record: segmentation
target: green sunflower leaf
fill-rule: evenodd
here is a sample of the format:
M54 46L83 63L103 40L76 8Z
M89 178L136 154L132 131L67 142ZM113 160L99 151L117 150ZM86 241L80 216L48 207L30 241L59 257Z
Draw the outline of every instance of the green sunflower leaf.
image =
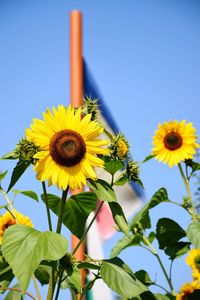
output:
M107 161L105 161L104 165L104 169L109 173L112 175L114 175L117 171L121 170L124 166L123 162L121 161L119 161L111 159Z
M125 175L123 176L114 182L114 185L121 186L122 186L128 181L128 177Z
M0 175L0 182L4 179L8 171L6 171L2 173Z
M97 197L95 193L91 192L83 192L76 195L71 196L66 202L63 217L63 224L75 235L79 238L81 238L84 232L85 226L86 221L90 213L96 208L97 202ZM47 194L49 207L57 216L59 213L60 209L61 199L60 198L56 196L51 194ZM45 202L45 198L43 193L41 197L44 202Z
M141 240L139 236L132 237L132 238L125 236L123 238L118 241L116 245L112 248L110 257L113 258L119 255L120 252L125 249L132 246L140 245L140 240Z
M120 231L124 233L128 238L129 236L129 227L126 219L122 209L119 203L115 202L108 202L109 206L111 210L112 216L114 220Z
M63 278L67 277L66 278L62 283L61 287L64 289L69 288L76 294L80 292L81 288L81 284L82 280L81 279L81 275L80 270L76 267L78 266L74 266L71 272L64 272L63 277Z
M103 260L102 263L100 270L101 276L103 280L108 286L109 287L120 295L121 295L127 298L132 298L136 297L146 291L147 291L147 287L140 282L134 275L129 268L122 260L117 257L116 258L108 260Z
M17 159L19 156L16 150L16 149L12 151L7 153L0 158L2 160L8 159L12 160L13 159Z
M148 286L154 283L150 278L150 275L144 270L140 270L134 273L134 274L138 280L144 284L144 285Z
M200 223L191 223L188 227L187 231L187 235L188 239L192 244L193 245L197 248L200 248Z
M48 284L49 282L52 271L52 267L45 265L39 265L37 269L36 269L34 273L35 275L35 276L41 284L42 285Z
M10 266L5 262L2 265L1 263L0 270L0 287L5 288L7 288L10 284L14 277L14 276L13 272ZM0 294L2 294L6 291L4 290L0 290Z
M153 208L163 202L169 202L168 197L167 191L165 188L161 188L153 195L151 199L134 217L131 222L130 228L133 229L139 223L142 225L143 229L150 228L151 226L149 215L149 210Z
M172 260L181 256L188 252L190 249L190 243L188 242L178 242L176 243L175 243L166 247L165 252L169 257L170 255L170 259Z
M159 247L160 249L164 249L169 246L174 244L180 240L182 238L186 236L186 232L181 228L179 224L172 220L168 218L162 218L158 220L156 228L156 237L159 243Z
M105 181L101 179L94 180L90 179L88 180L89 186L94 192L101 201L105 201L110 202L116 201L116 196L114 191L112 187Z
M7 192L8 193L16 183L23 174L28 167L29 167L31 163L27 161L18 161L18 162L13 171L12 174L9 186Z
M20 194L22 194L30 198L31 198L36 201L39 202L38 196L34 191L26 190L28 191L15 190L13 189L12 191L15 195Z
M39 265L42 260L58 260L66 254L68 242L62 235L55 233L47 231L45 232L41 232L32 228L28 226L18 224L9 227L5 232L3 241L2 246L2 252L4 257L11 267L15 276L18 280L22 290L25 291L28 287L32 275L35 271Z
M150 160L156 156L154 155L149 155L141 162L144 163Z

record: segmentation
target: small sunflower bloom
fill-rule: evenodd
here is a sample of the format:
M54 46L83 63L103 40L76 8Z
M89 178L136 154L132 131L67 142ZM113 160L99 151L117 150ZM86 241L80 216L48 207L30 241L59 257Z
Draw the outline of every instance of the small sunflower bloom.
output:
M176 121L163 122L163 124L159 124L154 136L153 137L153 144L154 148L152 150L152 155L158 160L168 164L169 167L179 164L181 161L185 161L187 159L192 159L196 151L199 146L196 142L197 137L195 128L194 128L192 123L188 123L184 120L180 122Z
M192 271L192 275L194 279L195 280L199 280L200 282L200 249L193 249L191 250L190 250L187 257L186 258L186 263L191 267Z
M95 167L103 168L104 162L97 155L99 154L106 155L110 152L104 146L108 145L108 141L100 138L100 136L103 132L103 128L95 121L91 121L91 114L88 114L82 118L82 108L75 109L70 106L66 109L63 105L59 105L57 109L53 106L52 113L49 109L43 114L44 120L33 119L33 124L26 131L26 138L40 148L34 158L38 159L34 168L37 179L43 181L48 180L49 185L56 184L58 188L65 190L69 186L71 190L82 188L86 183L86 178L96 179Z
M33 227L32 221L26 216L25 216L17 211L18 210L14 210L16 218L8 211L4 214L5 215L0 216L0 244L1 246L2 242L3 235L6 229L10 226L17 224L27 225L28 226Z
M113 137L113 140L110 146L110 152L112 157L117 158L123 160L127 157L129 150L129 146L128 142L124 136L119 134L118 135Z
M37 152L38 151L38 147L34 146L36 145L34 144L26 139L27 138L22 138L17 145L16 149L15 151L19 160L25 161L34 162L34 156Z
M189 296L195 295L196 292L200 292L200 283L199 285L198 281L194 281L191 283L187 283L182 286L181 289L180 294L179 292L176 296L176 300L189 300Z

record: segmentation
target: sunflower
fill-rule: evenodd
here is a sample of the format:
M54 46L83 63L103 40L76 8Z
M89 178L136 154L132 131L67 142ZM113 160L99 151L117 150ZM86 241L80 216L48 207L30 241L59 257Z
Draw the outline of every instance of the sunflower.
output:
M97 154L108 155L108 149L101 147L108 144L107 140L97 139L104 129L95 121L91 121L91 113L82 118L82 112L81 108L76 110L70 106L66 109L63 105L59 105L57 109L53 106L52 113L49 109L43 114L44 120L34 119L30 129L25 130L27 139L35 144L39 149L34 158L38 159L34 168L36 172L37 179L43 181L48 180L49 185L57 184L58 188L65 190L68 186L72 189L81 188L83 184L86 185L86 178L96 179L96 174L93 167L98 167L102 168L104 163L101 159L97 157Z
M186 263L192 268L192 274L193 278L200 281L200 249L194 249L190 250L188 255L186 259Z
M3 235L5 231L8 227L17 224L15 223L26 225L32 227L33 227L32 221L26 216L20 213L15 210L14 210L16 218L10 213L12 212L7 211L4 215L0 216L0 246L2 242Z
M192 124L193 123L188 123L184 120L180 122L176 121L163 122L163 124L159 124L154 136L153 137L153 143L154 147L152 150L152 154L157 160L165 162L163 163L168 163L169 167L176 165L182 161L186 159L192 159L193 155L195 154L196 150L199 146L196 142L197 136L195 133L196 131Z
M194 295L198 296L200 291L200 283L199 285L198 281L194 281L191 283L187 283L182 286L181 289L180 294L179 292L176 296L176 300L189 300L190 296L194 296ZM191 298L192 299L198 299L196 298ZM199 300L199 297L198 298Z

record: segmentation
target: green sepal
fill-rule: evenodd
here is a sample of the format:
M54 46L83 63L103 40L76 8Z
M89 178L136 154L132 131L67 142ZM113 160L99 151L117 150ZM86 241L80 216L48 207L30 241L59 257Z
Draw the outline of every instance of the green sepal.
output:
M16 152L16 148L15 150L9 152L4 155L0 158L2 160L8 159L9 160L18 159L19 157L19 155L17 151Z

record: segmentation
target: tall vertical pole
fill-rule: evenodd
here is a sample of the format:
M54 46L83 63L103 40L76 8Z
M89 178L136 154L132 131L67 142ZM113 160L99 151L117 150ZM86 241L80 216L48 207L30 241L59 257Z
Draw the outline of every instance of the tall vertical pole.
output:
M83 72L82 49L82 16L80 11L75 11L70 12L70 102L73 107L80 107L83 103ZM84 244L82 243L78 249L75 254L75 258L81 262L84 258ZM72 235L71 243L72 247L72 251L74 249L79 241L77 237ZM85 272L82 268L82 283L84 286L85 280ZM70 191L75 194L81 190L77 190L75 191Z

